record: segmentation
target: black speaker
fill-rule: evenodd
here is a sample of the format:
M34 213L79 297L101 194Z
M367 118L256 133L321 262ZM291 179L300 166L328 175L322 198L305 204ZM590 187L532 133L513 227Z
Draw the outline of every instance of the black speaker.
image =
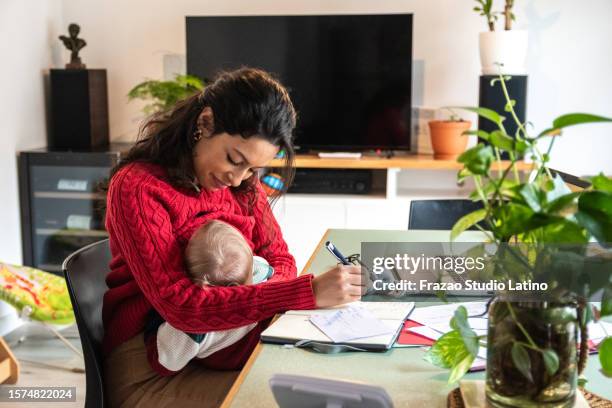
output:
M83 150L109 145L108 105L106 69L51 69L50 74L50 116L51 128L49 133L48 144L49 148Z
M480 75L479 94L479 106L491 109L506 118L503 124L508 135L513 137L516 132L518 127L510 112L505 112L506 101L500 81L496 81L492 86L491 83L492 79L499 79L498 75ZM521 123L525 123L526 118L527 86L527 75L513 75L506 81L506 85L510 99L516 100L514 107L517 116ZM487 119L479 117L478 125L478 129L490 132L498 129L497 125Z

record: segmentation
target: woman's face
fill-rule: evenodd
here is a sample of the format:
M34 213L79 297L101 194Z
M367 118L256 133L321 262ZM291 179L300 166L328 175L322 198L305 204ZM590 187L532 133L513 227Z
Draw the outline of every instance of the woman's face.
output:
M238 135L231 135L227 133L223 133L211 136L204 129L204 134L194 147L194 170L199 183L207 192L232 186L236 187L240 185L242 181L250 177L258 169L266 166L278 153L279 148L262 138L255 136L245 139Z

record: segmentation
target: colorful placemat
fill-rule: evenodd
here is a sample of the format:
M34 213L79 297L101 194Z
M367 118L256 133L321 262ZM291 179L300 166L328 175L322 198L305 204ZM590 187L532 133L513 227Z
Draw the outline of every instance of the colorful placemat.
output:
M10 304L20 312L27 307L29 311L26 316L31 319L56 324L71 324L75 319L66 283L64 278L47 272L30 267L0 263L0 299Z

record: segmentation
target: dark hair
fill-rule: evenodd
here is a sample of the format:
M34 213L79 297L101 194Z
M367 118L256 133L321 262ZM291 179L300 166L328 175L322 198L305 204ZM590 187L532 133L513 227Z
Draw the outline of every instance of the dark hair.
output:
M139 132L139 140L111 171L111 177L120 169L130 163L137 162L145 162L160 165L166 169L171 184L177 187L193 189L195 176L192 157L195 144L194 133L197 127L197 119L205 107L209 107L213 110L214 123L213 136L225 132L231 135L239 135L244 138L259 137L285 151L285 163L281 172L284 182L284 187L274 198L286 192L294 177L293 163L295 154L293 147L293 132L296 122L296 113L286 89L267 72L257 69L244 67L234 71L220 73L216 80L201 92L179 102L170 111L157 113L146 121ZM243 197L251 200L255 198L254 189L254 176L244 181L237 187L231 187L235 193L244 193Z

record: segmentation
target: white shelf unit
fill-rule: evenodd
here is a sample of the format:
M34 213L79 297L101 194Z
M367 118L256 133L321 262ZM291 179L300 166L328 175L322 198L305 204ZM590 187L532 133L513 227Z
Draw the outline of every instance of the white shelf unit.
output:
M273 209L291 253L295 256L298 270L302 269L327 229L331 228L370 229L387 229L394 230L407 228L409 204L409 200L404 198L388 199L380 196L330 195L308 195L304 194L296 195L288 194L277 201Z
M388 169L386 192L369 195L287 194L278 200L273 209L291 253L295 256L299 272L303 268L326 230L330 228L355 229L372 229L405 230L408 226L410 204L411 200L420 199L466 198L471 190L468 186L460 187L448 182L456 177L456 170L436 170L439 180L432 180L430 176L423 178L420 170ZM424 185L419 178L427 181Z
M273 210L280 225L290 250L296 259L298 271L302 269L326 230L330 228L357 229L375 229L406 230L408 225L410 202L417 199L456 199L467 198L474 186L468 183L459 187L456 182L457 172L462 166L453 160L435 160L431 155L414 155L404 154L388 159L377 157L364 157L360 159L321 159L312 155L302 155L297 157L295 166L303 168L369 169L374 171L373 184L373 193L368 195L288 194L278 200ZM519 163L519 171L523 172L530 168L529 164ZM282 166L282 161L277 161L274 165Z

